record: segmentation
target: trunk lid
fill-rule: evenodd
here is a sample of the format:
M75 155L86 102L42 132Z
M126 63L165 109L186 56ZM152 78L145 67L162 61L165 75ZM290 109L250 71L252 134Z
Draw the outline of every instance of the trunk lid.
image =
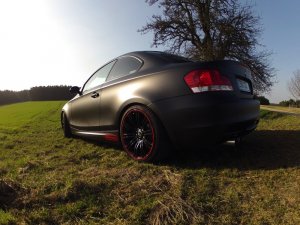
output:
M234 91L239 98L253 98L253 82L252 75L250 69L246 66L242 65L240 62L228 60L223 60L225 61L216 61L215 64L216 68L219 70L222 75L226 77L231 81L233 88Z

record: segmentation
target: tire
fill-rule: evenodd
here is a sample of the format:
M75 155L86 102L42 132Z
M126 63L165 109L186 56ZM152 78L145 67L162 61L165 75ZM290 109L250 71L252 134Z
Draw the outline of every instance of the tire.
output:
M123 115L120 124L120 138L123 148L131 158L138 161L149 162L157 162L167 157L169 148L169 143L167 139L167 136L160 122L152 112L147 108L138 104L127 109Z
M61 118L61 124L63 131L64 137L69 138L73 137L70 127L69 122L65 114L66 113L62 113Z

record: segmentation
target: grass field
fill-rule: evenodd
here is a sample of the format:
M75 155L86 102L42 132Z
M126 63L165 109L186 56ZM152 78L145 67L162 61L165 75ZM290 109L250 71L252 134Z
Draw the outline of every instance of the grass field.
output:
M139 163L128 158L124 152L109 146L78 139L64 139L60 128L59 115L63 102L31 102L0 107L0 224L292 224L300 224L300 117L265 111L261 111L261 121L257 130L246 138L242 149L236 149L229 145L224 145L201 151L186 152L184 149L162 165Z
M291 113L296 114L300 114L300 108L288 107L279 106L271 105L261 105L261 109L268 110L276 111L281 112Z

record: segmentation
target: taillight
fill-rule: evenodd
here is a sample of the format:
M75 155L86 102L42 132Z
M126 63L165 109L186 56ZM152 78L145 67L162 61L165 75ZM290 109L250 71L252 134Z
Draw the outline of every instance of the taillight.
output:
M222 76L218 70L212 69L205 69L201 70L194 70L188 73L184 78L185 81L194 93L204 92L209 91L231 91L234 89L233 88L230 81L227 77Z

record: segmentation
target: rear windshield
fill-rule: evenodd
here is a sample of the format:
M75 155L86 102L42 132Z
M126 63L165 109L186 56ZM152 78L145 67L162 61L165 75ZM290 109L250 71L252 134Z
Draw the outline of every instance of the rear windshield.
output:
M180 63L193 62L192 60L181 56L176 55L163 52L158 52L152 51L154 52L148 52L151 54L156 56L157 57L158 57L163 60L170 63Z

